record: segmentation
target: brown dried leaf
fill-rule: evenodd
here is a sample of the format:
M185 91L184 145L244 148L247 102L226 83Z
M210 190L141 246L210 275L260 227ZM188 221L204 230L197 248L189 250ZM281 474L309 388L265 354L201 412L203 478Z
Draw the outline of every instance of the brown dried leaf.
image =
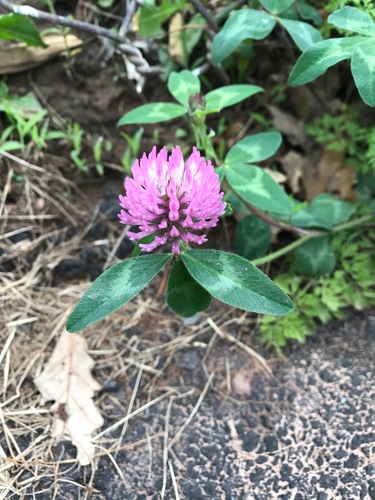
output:
M181 64L183 61L183 51L181 41L181 30L183 29L184 21L183 16L181 12L177 12L170 18L169 29L169 53L173 59Z
M70 439L77 448L77 457L80 465L88 465L94 459L95 449L91 441L92 433L103 425L103 419L92 399L94 392L101 388L93 378L91 373L94 363L93 359L88 355L87 341L81 336L63 332L53 352L42 373L35 379L35 383L42 396L44 401L56 401L50 410L54 413L54 422L51 435L59 440L65 436Z
M358 193L353 189L356 179L355 172L353 167L347 167L339 170L333 177L330 181L329 190L339 194L340 198L350 201L354 201L357 197Z
M280 185L286 182L287 178L287 176L283 174L283 173L276 170L273 170L267 167L266 166L263 170L267 172L275 181L277 183Z
M292 115L282 111L278 108L274 106L269 106L269 110L273 117L273 124L277 129L288 137L289 142L293 145L303 145L305 141L304 121L299 120Z
M329 185L331 180L336 173L343 168L343 163L345 155L345 152L341 152L325 149L316 170L315 174L311 173L303 178L306 195L306 199L310 201L320 194L329 191Z
M43 37L43 41L49 46L47 48L35 47L30 47L23 43L8 45L0 49L0 75L11 74L25 71L38 66L42 64L46 61L55 57L61 52L75 48L83 44L83 41L74 35L71 34L67 35L48 35Z
M285 155L279 159L283 169L287 176L288 183L293 193L299 193L301 186L301 179L303 179L304 173L310 169L311 170L312 166L307 158L299 153L291 150Z

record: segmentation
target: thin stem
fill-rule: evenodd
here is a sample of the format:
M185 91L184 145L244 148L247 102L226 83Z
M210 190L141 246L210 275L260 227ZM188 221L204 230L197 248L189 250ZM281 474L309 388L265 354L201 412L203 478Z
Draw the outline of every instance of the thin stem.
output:
M122 22L121 26L119 30L119 34L122 36L126 36L127 32L129 31L129 27L131 23L135 13L137 6L137 0L128 0L126 3L126 14Z
M276 259L288 253L299 246L306 241L313 237L315 235L309 235L302 237L288 245L279 250L269 254L265 256L251 261L253 265L258 266L266 263Z
M214 17L199 0L188 0L202 16L207 22L210 27L216 32L218 31L218 25Z
M299 235L300 236L318 236L326 232L308 230L287 224L273 218L259 211L251 204L243 198L236 192L236 194L246 206L249 210L252 213L260 219L272 226L279 228L279 229L288 231Z
M335 232L348 229L356 226L360 225L365 222L371 221L375 222L375 216L373 215L366 215L356 219L339 224L335 226L334 227L332 231Z
M288 253L299 246L310 238L329 233L318 233L318 234L311 232L311 234L302 237L288 245L277 251L269 254L267 256L256 259L251 261L254 265L258 266L276 259L287 253ZM368 215L340 224L336 225L331 232L336 232L358 226L364 223L374 219L374 215Z

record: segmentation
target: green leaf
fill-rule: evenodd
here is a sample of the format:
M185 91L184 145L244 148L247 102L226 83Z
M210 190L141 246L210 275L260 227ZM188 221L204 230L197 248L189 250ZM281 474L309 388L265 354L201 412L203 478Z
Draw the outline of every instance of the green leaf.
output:
M224 180L225 176L225 168L222 166L215 168L215 172L216 172L219 178L220 183Z
M9 15L0 16L0 39L5 40L15 40L23 42L30 46L41 47L48 47L42 40L35 24L31 19L25 16L17 14L7 14Z
M9 96L5 98L0 101L0 111L4 111L13 115L18 114L25 118L29 118L35 115L42 112L47 115L47 112L41 105L35 96L34 92L30 92L23 96Z
M5 141L7 142L0 143L0 151L9 151L21 149L22 150L25 146L25 145L18 141Z
M207 23L200 13L195 13L197 14L193 15L186 25L187 29L182 31L184 31L184 33L187 53L190 55L192 51L199 41L202 35L203 31L203 27ZM192 26L196 26L201 24L202 28L189 27Z
M116 0L98 0L98 6L103 9L110 9L113 5L115 1Z
M71 333L77 332L98 321L117 309L129 301L146 286L157 273L162 269L172 256L172 254L154 254L130 258L113 266L107 270L98 278L93 283L80 300L68 318L66 328Z
M328 16L328 22L335 25L336 27L365 35L371 36L375 36L375 24L370 15L354 7L346 6L334 12Z
M141 36L146 38L164 35L165 33L162 27L162 23L171 17L178 10L183 10L184 2L179 0L163 0L159 6L156 6L154 1L148 1L140 8L139 22L140 32Z
M255 166L238 163L236 164L230 164L226 166L226 177L232 189L244 199L259 209L277 214L289 215L292 210L290 199L285 192L267 172L260 168Z
M181 252L181 258L192 277L215 298L232 306L257 313L265 314L282 315L289 313L292 309L293 305L289 297L266 276L250 262L236 255L216 250L190 250Z
M244 9L236 12L230 16L219 33L214 36L211 54L211 59L213 64L217 64L225 59L237 48L240 43L249 38L258 40L266 37L272 30L276 23L276 19L272 16L266 13L251 9Z
M356 47L353 53L351 63L351 69L355 83L361 97L366 104L370 106L375 106L375 38L360 44Z
M136 242L132 253L132 257L136 257L140 255L141 255L142 251L140 246L138 245L143 244L148 244L154 241L156 234L157 233L153 233L146 236L137 241Z
M224 200L227 204L228 202L232 208L232 210L236 212L236 217L241 218L245 217L249 214L249 210L245 204L232 190L228 190L225 194L224 196Z
M354 205L348 202L338 199L333 198L330 194L322 194L315 198L309 206L298 211L293 214L290 220L293 225L304 227L312 227L332 230L334 226L348 220L353 213L355 209Z
M171 269L168 281L167 294L167 303L176 313L184 317L189 317L194 316L197 312L205 310L209 305L211 301L211 295L198 283L194 280L187 270L182 260L179 259L175 261Z
M279 18L279 21L284 27L292 38L300 50L303 52L309 47L314 44L322 41L322 37L320 33L317 29L310 25L304 22L291 20L287 19Z
M200 83L199 78L195 76L192 72L187 70L184 70L178 73L174 72L171 73L168 80L168 88L171 93L177 101L187 108L189 107L189 97L200 92Z
M124 115L118 122L118 126L131 124L148 123L156 123L173 119L187 113L187 109L179 104L159 102L161 103L152 103L140 106Z
M309 239L298 247L295 252L295 260L294 260L297 270L303 274L309 276L317 276L329 274L334 270L336 262L336 258L328 237L323 236L321 237Z
M206 110L211 113L218 112L223 108L233 105L259 92L264 90L260 87L255 85L241 84L231 85L222 87L212 91L205 95L206 103Z
M356 46L360 43L369 39L362 37L349 37L347 38L335 38L322 41L310 46L300 57L293 68L288 81L289 85L296 86L304 84L312 81L324 73L327 69L340 61L351 57Z
M9 89L5 82L2 80L0 80L0 99L7 98L9 97Z
M270 226L254 215L248 215L239 221L236 227L234 243L234 246L236 253L245 258L251 260L264 256L269 248L271 241L271 231Z
M285 11L294 1L295 0L259 0L262 6L271 13L276 15L281 13Z
M282 139L281 134L277 132L265 132L252 135L241 140L232 147L225 158L225 164L234 163L253 163L261 161L273 155L279 149Z
M322 24L322 17L320 13L316 8L312 6L307 4L305 1L301 0L297 0L297 7L299 14L300 15L302 19L311 21L317 26L321 26Z

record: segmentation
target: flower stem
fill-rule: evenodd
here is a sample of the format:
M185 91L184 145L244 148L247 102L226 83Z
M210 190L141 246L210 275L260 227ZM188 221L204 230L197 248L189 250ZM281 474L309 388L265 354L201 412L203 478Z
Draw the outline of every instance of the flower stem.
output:
M375 215L371 214L372 215L366 215L356 219L342 223L337 225L333 228L333 232L336 232L354 227L366 222L371 221L375 222Z
M321 234L325 234L315 230L309 230L305 229L285 223L273 218L258 210L250 203L240 195L236 191L235 194L244 203L251 213L263 221L267 223L272 226L279 228L279 229L295 233L301 236L307 236L311 237L314 236L318 236Z
M258 266L266 263L276 259L291 251L296 248L309 239L313 237L313 235L308 235L302 237L288 245L284 247L279 250L269 254L265 256L251 261L255 266Z
M261 265L276 259L288 253L296 248L311 238L319 236L326 234L327 235L331 233L325 232L317 233L311 232L279 250L271 253L265 256L251 261L255 266ZM361 224L375 219L373 215L367 215L359 218L336 225L332 230L332 233L337 232L361 225Z

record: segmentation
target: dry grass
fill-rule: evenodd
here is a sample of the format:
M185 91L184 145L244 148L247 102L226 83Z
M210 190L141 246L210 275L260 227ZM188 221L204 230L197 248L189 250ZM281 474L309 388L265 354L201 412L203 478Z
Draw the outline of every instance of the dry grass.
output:
M53 271L62 260L76 256L83 247L85 234L101 217L97 209L55 168L47 164L43 168L4 153L0 161L0 288L0 416L2 428L0 439L0 498L24 498L44 492L43 478L53 478L53 486L47 488L52 498L57 498L60 484L70 482L68 469L78 467L77 461L54 442L50 436L52 418L48 406L41 406L41 398L33 383L33 378L41 372L64 326L69 313L88 285L87 281L56 285L53 281ZM209 315L203 314L198 323L187 327L179 318L170 315L163 299L157 296L152 299L143 293L110 317L82 332L88 342L91 356L95 359L94 378L104 387L115 381L124 380L126 397L104 391L97 396L96 403L103 415L107 415L111 405L121 409L122 416L114 423L107 422L93 439L97 450L95 461L84 485L72 482L80 489L82 498L88 498L93 491L95 472L101 457L108 457L119 477L124 478L123 473L116 460L117 453L125 449L143 447L152 453L155 440L159 440L163 449L164 476L163 493L167 475L171 478L176 497L179 498L178 485L170 457L174 446L190 423L208 391L221 377L230 392L230 365L226 362L214 369L205 363L219 338L224 338L230 348L242 349L269 374L269 368L263 359L240 340L225 330L234 328L239 332L252 328L254 321L245 314L235 318L228 309L221 309ZM181 388L175 380L165 380L165 375L176 353L193 345L206 349L202 362L208 378L202 390ZM169 400L163 431L144 440L124 444L129 421L163 399ZM197 397L197 404L177 433L170 435L168 412L174 400L191 393ZM112 228L106 241L110 250L106 266L116 261L115 250L123 236L118 228ZM29 238L16 242L14 237L26 231ZM122 428L118 438L110 437L114 428ZM73 237L66 236L72 227L78 229ZM133 390L127 383L133 379ZM73 203L79 199L79 206Z

